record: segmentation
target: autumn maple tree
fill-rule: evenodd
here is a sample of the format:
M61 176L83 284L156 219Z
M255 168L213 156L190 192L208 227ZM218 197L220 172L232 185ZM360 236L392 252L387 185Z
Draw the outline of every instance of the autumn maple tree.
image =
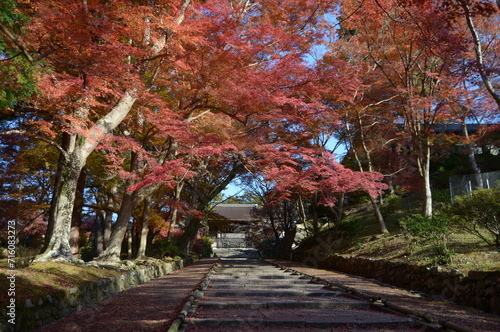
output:
M415 1L369 1L360 6L355 2L344 1L343 26L352 33L351 38L359 40L364 48L364 54L374 70L383 75L383 83L392 91L388 96L392 99L386 105L393 113L393 120L401 123L411 139L415 164L418 170L422 195L424 199L423 215L430 216L432 212L432 201L430 179L431 150L435 124L453 122L455 117L451 111L450 102L462 77L458 71L460 60L468 50L464 32L459 25L451 23L453 14L443 9L442 3L438 1L426 3ZM381 102L387 97L381 97L377 102Z
M105 135L109 134L129 113L138 97L148 91L142 80L149 62L147 57L153 56L163 49L171 29L163 27L154 42L147 43L144 39L144 29L134 29L137 16L133 16L129 9L134 9L143 19L155 9L126 1L103 4L97 1L72 2L68 1L46 1L27 4L24 10L30 14L31 23L26 27L24 42L17 47L29 61L35 60L24 51L29 47L48 48L53 51L50 57L46 57L44 66L50 70L39 78L38 87L42 93L30 103L47 114L41 121L35 121L29 130L19 129L24 133L41 136L45 141L62 135L62 141L51 140L51 144L57 148L61 154L55 181L49 218L49 228L45 253L38 259L72 259L69 244L69 234L78 178L86 160ZM169 7L170 11L157 13L176 26L186 6ZM59 24L52 24L56 19Z
M30 197L26 215L8 218L30 219L36 211L43 211L48 219L45 247L38 260L75 260L84 214L95 213L93 240L97 262L119 261L123 239L132 240L134 227L138 244L137 257L145 257L147 243L161 228L168 239L176 226L184 231L175 242L186 255L190 252L202 220L211 203L234 178L248 173L269 183L274 204L299 206L305 199L333 210L347 192L368 192L376 208L375 198L387 187L379 173L398 175L401 159L380 157L396 155L395 138L401 138L397 149L411 149L425 199L423 214L432 214L429 173L435 124L457 120L457 108L468 103L478 110L477 98L465 95L473 84L483 100L496 101L496 43L494 26L482 19L497 18L495 10L481 1L340 1L295 0L291 1L149 1L49 0L16 2L8 0L0 8L1 79L2 144L15 150L3 153L3 186L9 188L6 201L14 208L20 197ZM355 172L342 165L327 150L326 141L340 129L359 162ZM314 47L324 42L332 17L338 17L341 38L333 39L328 53L314 65L307 60ZM35 180L52 189L40 195L32 190ZM30 160L46 151L45 156L30 165ZM492 41L484 48L485 38ZM383 233L383 219L378 219ZM341 208L335 212L341 219Z
M16 30L2 30L28 62L45 60L39 65L46 69L36 83L41 94L29 103L43 115L27 128L18 128L18 132L49 142L61 153L55 177L49 219L46 248L38 260L53 259L73 260L68 240L80 174L90 154L101 144L128 144L132 147L139 136L129 136L122 139L106 139L126 119L135 126L152 122L163 138L157 139L161 152L154 160L140 144L131 150L130 177L124 179L126 188L135 183L134 177L144 175L143 169L146 165L151 175L144 179L146 186L124 192L118 220L108 246L101 255L104 259L115 260L132 210L139 201L154 192L157 183L183 174L168 171L177 169L184 162L176 156L183 139L165 127L190 122L209 113L217 114L247 126L249 121L255 124L273 116L280 116L284 105L300 106L302 96L291 89L293 76L300 72L302 57L318 32L314 28L320 12L329 9L325 5L311 1L299 1L278 6L274 3L258 4L246 1L234 2L209 1L201 4L186 1L159 5L127 1L104 3L97 1L43 1L26 4L21 10L31 17L21 41L10 33ZM40 55L34 58L29 49L38 49ZM283 78L287 76L289 82L283 85Z

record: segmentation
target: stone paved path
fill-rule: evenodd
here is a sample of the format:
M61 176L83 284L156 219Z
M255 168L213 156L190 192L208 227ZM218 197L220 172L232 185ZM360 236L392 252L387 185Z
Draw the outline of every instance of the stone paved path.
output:
M307 278L285 272L269 264L255 259L235 258L222 258L218 264L217 271L210 279L210 283L198 305L196 312L187 318L186 325L187 331L195 330L244 331L263 330L267 331L282 328L297 330L326 330L367 328L371 331L400 331L423 330L414 321L406 316L380 310L367 301L357 299L338 289L325 288L322 284L312 282Z
M197 318L204 319L202 313L210 310L218 311L219 319L235 318L240 326L212 327L190 325L189 330L208 331L325 331L358 331L353 326L324 328L305 327L307 320L302 317L310 314L303 310L338 310L338 317L353 310L364 310L369 313L366 303L340 296L303 296L308 292L318 291L318 285L311 284L299 276L283 275L276 277L269 273L257 274L259 269L244 271L240 268L241 275L227 270L225 275L214 276L206 296L201 301L206 307L187 319ZM171 323L177 316L188 297L218 258L202 260L183 269L135 288L116 295L91 308L43 327L38 331L167 331ZM372 297L385 299L404 307L429 313L439 319L447 319L471 331L491 332L500 331L500 316L486 314L474 309L429 299L412 292L363 278L325 270L308 268L299 263L287 261L275 260L277 263L291 267L302 272L329 280L334 283L355 288ZM257 326L248 323L254 321L261 322L274 320L292 322L286 326ZM359 331L409 331L412 327L406 326L398 329L394 327L383 328L373 327ZM234 310L243 311L248 309L257 310L258 316L242 315L238 318ZM246 252L232 251L218 254L241 258L245 256ZM241 290L254 290L253 297ZM220 291L227 291L227 293L216 293Z
M500 316L485 313L476 309L436 300L431 299L420 294L403 289L380 283L376 281L333 271L312 268L305 266L301 263L281 260L273 260L274 262L294 269L303 273L313 275L317 277L325 279L335 284L340 284L344 286L351 287L375 299L388 300L402 307L417 311L426 313L438 320L447 320L457 325L462 326L465 330L487 332L496 332L500 331Z
M204 276L218 259L211 258L201 260L180 270L156 279L132 289L127 290L100 302L95 306L42 327L39 331L74 331L78 332L97 331L111 332L116 331L167 331L170 325L180 312L187 298L193 291Z

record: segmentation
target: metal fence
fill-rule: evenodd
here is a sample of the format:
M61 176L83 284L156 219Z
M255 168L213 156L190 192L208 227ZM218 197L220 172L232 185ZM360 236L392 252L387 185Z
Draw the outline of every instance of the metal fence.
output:
M450 193L451 199L453 202L454 197L469 194L471 191L483 188L488 189L494 187L500 187L500 171L495 171L497 172L482 173L478 175L474 174L470 174L459 176L453 176L449 178L450 186Z

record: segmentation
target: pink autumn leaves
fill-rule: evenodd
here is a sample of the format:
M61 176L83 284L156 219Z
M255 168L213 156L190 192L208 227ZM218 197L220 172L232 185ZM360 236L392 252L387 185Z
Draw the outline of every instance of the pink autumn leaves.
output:
M374 197L378 196L381 191L389 188L386 184L381 182L383 177L380 173L372 172L362 172L352 171L336 161L333 155L325 152L321 153L313 149L299 148L300 151L288 151L288 153L280 153L280 159L277 159L266 167L265 178L269 183L272 183L279 199L290 199L295 196L306 196L317 195L319 200L318 203L325 206L334 206L339 195L351 192L365 192ZM288 159L283 157L288 155Z

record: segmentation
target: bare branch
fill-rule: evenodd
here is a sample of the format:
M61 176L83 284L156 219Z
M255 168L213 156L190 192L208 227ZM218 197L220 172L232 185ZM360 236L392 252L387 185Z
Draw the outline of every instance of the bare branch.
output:
M374 103L367 105L364 107L363 106L363 110L364 110L370 107L377 106L381 104L389 101L399 96L399 94L398 94L396 95L395 95L387 99L382 100L376 103Z
M470 9L468 4L462 0L458 1L464 10L466 21L469 29L474 41L474 45L476 57L478 64L478 70L484 84L486 88L490 94L494 99L499 107L500 109L500 94L496 91L491 82L487 74L484 69L484 63L482 53L482 45L474 24L472 20ZM500 0L497 0L497 5L500 1Z
M0 22L0 29L8 38L12 40L17 47L21 50L24 55L30 62L34 61L28 51L25 47L19 40L19 36L14 35L9 29L2 24Z
M26 130L14 129L10 130L0 132L0 135L13 135L17 134L24 135L28 132Z
M194 113L194 111L190 113L189 118L188 116L187 122L190 122L202 117L206 114L211 112L211 109L207 109L209 110L204 111L197 115L193 115Z
M0 23L0 29L18 48L22 52L8 59L4 59L1 61L10 60L22 54L26 57L29 62L35 62L40 60L55 52L55 48L52 46L48 46L49 50L45 52L34 58L29 53L35 51L30 51L19 41L19 37L12 33L7 27ZM43 49L48 47L41 47L38 51L39 54Z
M33 136L33 138L43 141L55 147L56 148L63 154L66 159L70 157L66 151L58 144L53 141L43 137L39 136ZM27 135L29 131L18 129L11 129L13 130L9 130L0 132L0 135L4 136L11 135L17 135L15 134L23 135Z

